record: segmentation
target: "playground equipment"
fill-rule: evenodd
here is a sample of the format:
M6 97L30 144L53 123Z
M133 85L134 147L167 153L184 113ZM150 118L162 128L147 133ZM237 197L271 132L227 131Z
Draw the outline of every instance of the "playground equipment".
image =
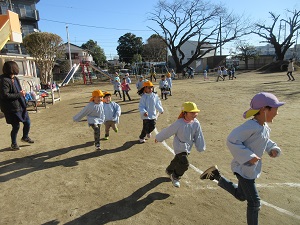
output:
M0 50L3 48L6 43L22 43L22 36L18 14L13 12L9 10L7 10L7 14L3 15L0 15Z

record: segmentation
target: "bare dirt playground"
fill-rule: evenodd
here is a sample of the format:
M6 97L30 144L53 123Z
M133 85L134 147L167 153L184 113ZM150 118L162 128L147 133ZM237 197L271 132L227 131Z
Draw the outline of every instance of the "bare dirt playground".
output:
M278 115L270 126L272 130L270 138L282 148L283 154L278 158L272 159L266 153L263 158L263 174L257 181L258 187L263 203L260 213L260 224L273 225L283 224L292 225L300 224L300 169L299 162L300 156L299 145L300 123L299 117L300 103L299 73L295 72L296 81L288 82L284 72L268 74L248 73L238 74L237 79L215 82L215 77L211 77L209 81L204 81L201 75L191 79L173 81L173 96L161 101L166 112L159 116L156 127L158 131L174 122L179 114L181 105L185 101L194 101L201 110L198 117L205 136L207 148L205 152L199 153L193 148L189 161L196 169L190 168L182 178L180 188L174 188L164 172L173 155L162 143L154 144L154 136L142 145L137 141L142 125L138 110L139 98L135 92L135 80L133 80L131 95L134 100L123 102L114 96L113 100L119 103L122 109L118 133L111 132L109 141L101 141L101 151L95 151L93 144L93 134L86 121L75 123L71 118L86 105L93 90L113 91L112 86L109 82L95 81L93 85L74 84L61 88L62 101L30 113L32 124L30 136L36 142L30 146L20 142L22 150L10 151L10 125L7 125L4 118L0 119L0 224L5 225L47 225L66 224L71 225L126 224L139 225L143 224L180 225L235 225L246 224L246 202L240 202L219 187L215 182L199 179L199 173L212 165L217 164L223 174L236 183L236 180L230 169L231 155L225 144L226 137L232 129L245 121L242 117L242 113L249 108L250 99L260 91L272 92L282 101L287 103L280 108ZM165 142L172 148L172 138ZM104 137L104 126L100 137ZM22 138L20 129L18 139Z

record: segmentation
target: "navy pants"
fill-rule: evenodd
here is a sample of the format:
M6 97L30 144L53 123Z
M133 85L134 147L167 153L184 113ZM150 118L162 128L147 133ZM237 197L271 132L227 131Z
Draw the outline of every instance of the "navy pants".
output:
M12 125L11 136L11 140L12 144L17 144L17 135L20 128L20 122L15 122L10 125ZM22 138L27 138L30 130L30 119L23 121L23 134Z
M221 176L220 181L219 179L218 185L225 190L230 193L237 199L241 201L247 201L247 224L250 225L258 225L258 213L260 209L261 205L260 203L260 199L255 183L255 179L246 179L239 175L240 174L235 173L236 176L238 180L238 184L234 184L234 183L226 179L225 177Z

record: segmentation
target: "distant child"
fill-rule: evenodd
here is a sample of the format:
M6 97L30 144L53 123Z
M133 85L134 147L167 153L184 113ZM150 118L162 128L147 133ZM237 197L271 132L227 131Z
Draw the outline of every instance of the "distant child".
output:
M125 74L126 82L129 84L131 84L131 80L129 76L129 73L127 73Z
M141 95L140 92L143 87L143 83L148 80L144 79L145 78L141 75L139 78L138 82L136 84L137 91L139 95ZM143 94L143 91L142 92Z
M161 114L163 114L163 108L160 100L157 94L153 93L153 85L151 81L145 81L142 89L144 93L141 97L139 104L139 110L141 118L143 121L143 127L141 133L139 137L140 143L144 143L145 141L145 137L149 138L151 137L151 133L155 128L157 116L156 114L156 110Z
M203 179L217 180L219 186L230 193L237 199L241 201L247 200L247 223L253 225L258 225L258 214L261 206L259 194L256 188L255 179L261 175L262 167L261 157L266 150L270 157L274 158L280 155L281 149L270 138L270 129L267 123L272 123L274 118L278 113L278 107L284 105L284 102L280 102L275 95L266 92L262 92L255 95L252 99L250 105L250 109L243 113L244 118L248 118L252 116L254 117L233 130L229 135L227 139L227 145L233 157L231 164L231 168L238 180L238 185L233 183L223 176L220 173L217 166L213 166L209 168L201 174L200 178Z
M161 98L162 100L165 96L165 100L169 99L167 97L167 96L169 93L169 84L166 79L165 75L161 75L161 80L159 82L159 88L161 91Z
M127 82L125 76L122 80L121 86L123 97L123 101L125 101L125 93L126 95L127 96L129 101L131 101L131 100L129 93L130 89L131 91L129 84Z
M172 85L172 79L171 74L169 71L166 76L166 79L168 83L169 87L169 95L172 96L172 91L171 93Z
M94 132L94 141L96 150L100 150L100 127L103 122L104 122L105 118L102 99L103 101L103 94L101 90L96 90L92 92L92 98L91 98L89 103L76 115L73 118L74 121L79 122L82 118L86 116L87 118L88 125L93 128Z
M120 78L118 77L113 78L115 79L111 79L111 83L113 84L114 91L114 95L118 96L116 95L119 94L120 99L122 99L121 92L121 87Z
M204 81L207 80L208 80L207 74L207 70L204 70L204 74L203 72L204 77Z
M111 127L116 133L118 132L118 128L117 125L119 122L119 118L121 114L121 109L120 105L113 101L111 101L111 93L107 92L104 92L103 107L104 108L105 120L104 125L105 123L105 135L104 139L107 140L109 139L109 131Z
M152 83L154 77L155 82L156 80L156 73L154 65L155 64L151 64L150 69L150 79Z
M196 118L200 110L197 107L195 103L191 102L186 102L182 104L182 111L176 121L168 127L164 129L156 135L155 142L161 142L169 138L174 135L173 144L175 155L174 159L170 163L166 170L167 175L171 178L172 182L175 187L180 187L180 179L183 175L188 169L189 165L188 156L192 148L193 144L195 144L196 149L200 152L204 151L206 147L205 142L200 123Z
M290 59L289 62L288 66L288 70L287 75L289 79L287 80L290 81L294 81L295 80L293 75L292 74L294 70L293 59Z
M176 74L173 68L171 71L171 76L172 80L176 79Z

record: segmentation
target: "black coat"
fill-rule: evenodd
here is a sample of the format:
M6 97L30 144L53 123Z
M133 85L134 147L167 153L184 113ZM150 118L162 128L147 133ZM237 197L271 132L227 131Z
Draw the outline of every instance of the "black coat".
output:
M26 105L24 96L18 91L12 81L11 77L8 75L2 74L0 77L0 103L1 111L5 114L15 113L21 111L26 110ZM18 82L19 86L21 87L19 79L15 76L14 82Z

